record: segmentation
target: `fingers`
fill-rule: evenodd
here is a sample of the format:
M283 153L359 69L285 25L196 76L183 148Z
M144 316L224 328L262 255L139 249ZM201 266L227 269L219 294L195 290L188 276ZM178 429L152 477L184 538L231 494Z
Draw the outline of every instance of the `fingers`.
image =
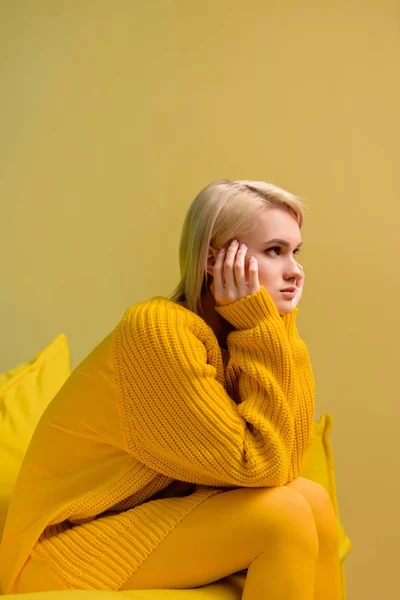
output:
M304 269L302 265L301 264L297 262L298 263L296 263L301 270L302 274L301 275L301 279L304 279L305 275Z
M220 296L221 292L224 288L223 273L223 269L222 269L224 261L225 254L225 250L223 247L218 253L215 261L213 269L213 273L215 292L215 296Z
M236 285L234 274L233 267L235 263L236 253L238 249L238 243L235 239L228 248L224 265L224 270L225 282L228 289L233 290L235 289Z
M245 297L248 293L245 274L245 257L247 252L247 248L245 244L242 244L237 252L236 259L234 267L235 271L235 276L236 282L240 297Z
M245 258L247 251L247 247L243 244L239 247L238 242L233 241L226 251L223 250L218 253L216 258L213 271L214 279L214 289L212 291L218 305L228 304L257 291L260 287L258 276L258 264L255 259L249 262L249 282L246 281L245 262Z
M248 283L249 292L247 292L251 294L257 291L260 287L258 269L258 263L256 258L251 257L249 263L249 285Z

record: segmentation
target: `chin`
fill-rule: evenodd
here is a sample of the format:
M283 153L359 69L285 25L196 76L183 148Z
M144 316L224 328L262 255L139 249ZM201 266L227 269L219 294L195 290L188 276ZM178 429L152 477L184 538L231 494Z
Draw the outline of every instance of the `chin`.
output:
M279 302L281 303L277 304L277 308L280 315L283 315L288 314L292 311L293 307L292 304L292 300L289 300L285 302Z

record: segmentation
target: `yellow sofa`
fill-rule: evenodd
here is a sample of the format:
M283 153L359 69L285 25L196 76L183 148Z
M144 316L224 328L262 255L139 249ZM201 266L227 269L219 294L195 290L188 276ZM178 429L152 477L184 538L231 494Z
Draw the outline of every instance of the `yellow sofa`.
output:
M0 538L3 530L9 499L25 452L34 428L44 410L70 374L70 356L67 339L64 334L60 334L30 361L22 364L0 376L0 463L2 467L0 474ZM206 586L182 590L142 590L127 592L89 591L85 590L61 591L26 594L21 594L32 600L72 600L71 593L75 600L117 600L116 595L123 594L138 600L240 600L245 580L245 572L239 572ZM316 434L312 444L308 451L305 469L302 475L323 485L331 496L338 519L339 535L339 556L341 565L343 596L343 600L346 596L344 570L344 559L352 547L340 521L335 484L335 476L332 449L329 435L333 424L331 415L325 414L314 424Z

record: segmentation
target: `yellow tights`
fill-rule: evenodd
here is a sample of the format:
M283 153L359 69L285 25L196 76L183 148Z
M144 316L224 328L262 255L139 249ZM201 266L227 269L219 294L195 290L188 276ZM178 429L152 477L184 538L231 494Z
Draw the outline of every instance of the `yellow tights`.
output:
M204 585L244 569L248 569L242 600L257 600L264 598L271 600L342 600L338 546L338 524L330 498L322 486L304 478L300 477L281 488L242 488L218 494L206 500L192 511L163 541L123 586L123 590L158 588L188 588Z
M242 600L342 600L341 589L337 521L331 501L323 487L300 476L288 485L277 488L241 488L216 494L200 504L171 532L120 589L126 590L164 588L190 588L204 585L246 569L247 573ZM12 592L30 592L66 588L39 558L29 559Z

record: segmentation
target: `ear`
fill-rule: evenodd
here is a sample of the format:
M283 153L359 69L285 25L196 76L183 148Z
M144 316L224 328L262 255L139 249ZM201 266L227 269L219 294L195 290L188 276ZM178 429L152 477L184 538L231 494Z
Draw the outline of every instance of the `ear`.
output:
M215 263L216 257L218 253L218 249L214 248L211 246L209 246L207 261L207 272L209 275L213 275L213 268Z

